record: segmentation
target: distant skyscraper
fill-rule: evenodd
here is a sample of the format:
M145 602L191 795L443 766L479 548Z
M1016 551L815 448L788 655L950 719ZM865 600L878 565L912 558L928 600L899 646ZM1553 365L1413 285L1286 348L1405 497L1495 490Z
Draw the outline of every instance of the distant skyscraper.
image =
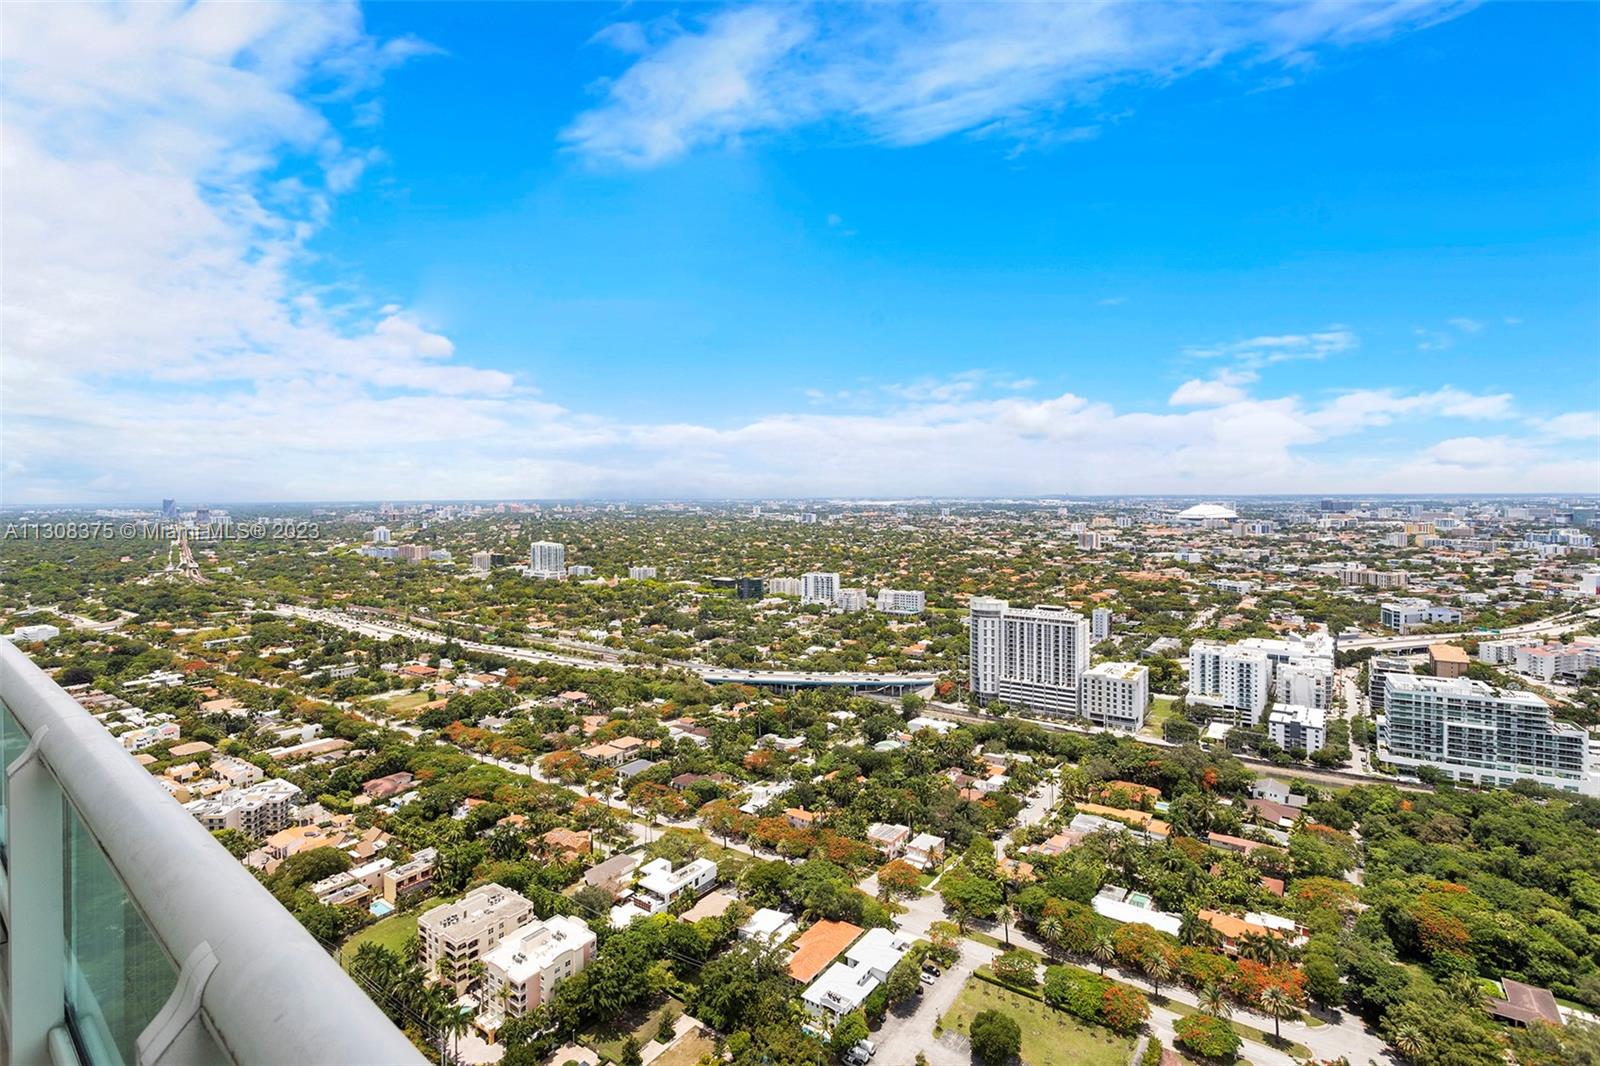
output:
M1005 600L974 596L970 604L969 665L971 690L983 701L993 699L1038 711L1068 715L1077 713L1080 681L1088 666L1089 620L1060 606L1041 605L1030 609L1011 608Z
M1093 640L1097 642L1107 639L1110 635L1113 617L1113 613L1111 609L1103 607L1094 608L1091 614L1091 632Z
M534 576L550 578L560 578L566 576L564 544L546 541L533 541L530 547L530 556L529 569Z
M801 598L803 603L819 603L834 604L840 588L840 578L838 572L809 572L801 576Z
M175 517L177 513L175 500L171 498L166 498L162 500L161 512L162 516L169 519Z

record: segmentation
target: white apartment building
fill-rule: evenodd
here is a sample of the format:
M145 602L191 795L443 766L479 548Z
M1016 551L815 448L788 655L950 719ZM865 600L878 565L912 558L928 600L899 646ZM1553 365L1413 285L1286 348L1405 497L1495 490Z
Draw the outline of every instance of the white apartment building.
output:
M919 615L924 612L926 605L925 593L918 590L902 590L883 588L878 591L876 599L876 607L879 612L906 615Z
M868 598L864 588L840 588L837 593L833 604L841 610L848 612L865 611L868 605Z
M427 910L418 918L418 938L423 972L452 984L458 993L467 990L470 963L481 958L510 933L537 918L533 904L523 896L498 884L491 883L474 889L459 901Z
M801 596L803 591L803 583L800 578L784 577L774 577L766 580L766 592L771 595Z
M558 984L583 970L593 959L597 942L596 934L583 922L567 915L555 915L549 919L532 921L514 930L483 956L485 985L483 1002L491 1007L503 1004L507 1016L514 1017L550 1001Z
M834 604L840 588L840 578L838 572L807 572L800 577L802 603L813 603Z
M1190 648L1189 702L1221 711L1238 725L1256 725L1270 697L1272 664L1266 650L1209 641L1195 641Z
M1080 690L1080 714L1096 726L1136 733L1144 724L1149 702L1148 667L1134 663L1120 662L1108 662L1095 665L1083 674Z
M1097 643L1110 637L1113 619L1113 612L1110 608L1098 607L1091 611L1091 638Z
M1304 706L1325 710L1332 707L1333 674L1320 660L1296 660L1276 667L1274 674L1274 698L1277 703Z
M530 546L529 567L530 576L549 579L562 579L566 575L565 548L563 544L547 541L533 541Z
M1279 704L1274 706L1267 716L1268 738L1285 750L1303 749L1308 755L1326 746L1326 712L1320 707L1289 704Z
M291 820L291 807L300 794L299 787L280 778L260 782L243 789L229 789L211 797L192 801L183 806L209 831L234 829L253 837L262 837L287 827Z
M1581 677L1591 669L1600 668L1600 638L1579 638L1569 645L1558 642L1536 644L1516 649L1514 663L1517 671L1547 682L1563 677L1570 678Z
M60 635L61 629L53 625L41 623L29 625L19 626L6 638L16 643L25 643L46 642Z
M1375 712L1383 710L1387 691L1387 677L1392 674L1409 674L1413 672L1412 664L1406 658L1396 657L1375 656L1368 662L1368 699L1371 709Z
M169 721L128 730L119 734L118 738L124 748L133 752L139 752L156 744L179 739L181 730L177 722Z
M973 596L969 604L969 689L979 700L984 702L997 696L1001 661L1002 617L1008 606L1007 601L998 598Z
M255 765L237 757L224 755L213 757L209 767L211 774L234 788L242 788L264 780L265 772Z
M628 571L628 576L630 580L651 580L657 578L657 568L650 566L631 566Z
M1408 598L1383 603L1380 608L1380 620L1382 625L1401 633L1408 632L1412 626L1438 624L1454 624L1462 621L1463 615L1460 609L1436 604L1420 598Z
M975 596L970 603L969 673L971 689L980 701L998 700L1042 712L1067 715L1078 714L1078 688L1088 664L1089 620L1061 606L1040 605L1029 609L1011 607L1004 600Z
M1387 681L1385 714L1377 719L1379 758L1402 767L1434 766L1461 783L1503 788L1522 778L1565 791L1599 795L1587 729L1554 719L1548 705L1533 692L1498 690L1473 679L1391 674Z
M1406 571L1380 571L1368 568L1345 568L1338 573L1341 585L1374 587L1382 589L1402 589L1408 587L1409 575ZM1400 534L1402 547L1404 543L1404 534Z
M391 540L391 532L386 526L377 526L372 529L370 539L373 544L388 544Z

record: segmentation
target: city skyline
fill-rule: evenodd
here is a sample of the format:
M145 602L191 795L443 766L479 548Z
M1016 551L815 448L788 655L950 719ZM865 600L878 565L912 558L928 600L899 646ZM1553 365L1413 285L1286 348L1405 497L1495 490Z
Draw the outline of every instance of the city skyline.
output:
M1596 360L1596 8L1585 6L1362 5L1257 7L688 8L256 6L247 19L207 5L118 8L10 5L3 14L8 75L3 476L8 504L120 504L177 493L192 500L946 498L1129 495L1576 493L1600 491L1600 360Z

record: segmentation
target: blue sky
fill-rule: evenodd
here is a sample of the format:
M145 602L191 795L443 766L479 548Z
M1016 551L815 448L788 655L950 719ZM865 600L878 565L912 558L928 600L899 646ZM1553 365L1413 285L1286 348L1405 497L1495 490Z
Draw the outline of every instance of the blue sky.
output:
M284 8L6 8L13 174L5 200L7 287L5 493L9 500L522 496L1334 491L1600 491L1600 9L1592 5L725 7L396 4ZM95 72L76 62L87 39Z

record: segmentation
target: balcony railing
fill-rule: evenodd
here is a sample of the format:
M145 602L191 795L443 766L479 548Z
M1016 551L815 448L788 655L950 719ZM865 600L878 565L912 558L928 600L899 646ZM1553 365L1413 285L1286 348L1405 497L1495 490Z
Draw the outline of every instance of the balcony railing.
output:
M138 765L103 727L9 642L0 641L0 923L0 1026L5 1038L0 1061L30 1066L326 1063L421 1064L424 1060L405 1037L278 902Z

